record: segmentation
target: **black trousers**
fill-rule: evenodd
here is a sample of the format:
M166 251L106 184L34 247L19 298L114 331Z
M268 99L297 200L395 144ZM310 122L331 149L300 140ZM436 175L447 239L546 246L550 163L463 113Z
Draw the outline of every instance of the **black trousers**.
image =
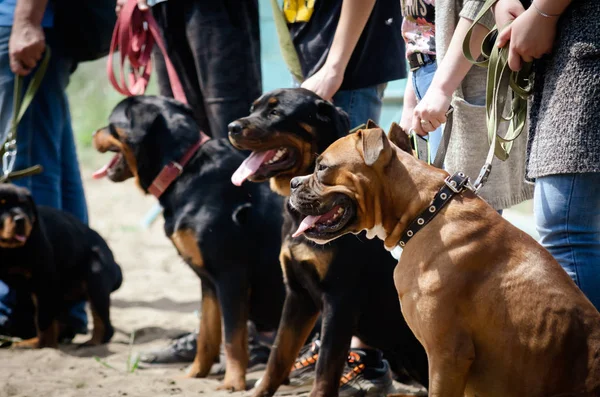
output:
M153 14L161 28L168 54L179 76L189 103L201 128L205 133L214 138L227 137L227 125L236 119L248 115L251 103L261 95L262 89L260 54L260 39L258 5L258 0L169 0L153 6ZM160 93L165 96L173 97L164 60L157 46L154 50L154 57Z

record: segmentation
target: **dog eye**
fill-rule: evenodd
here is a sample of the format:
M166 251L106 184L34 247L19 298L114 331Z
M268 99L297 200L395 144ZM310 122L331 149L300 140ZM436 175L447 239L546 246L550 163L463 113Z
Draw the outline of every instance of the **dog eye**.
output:
M254 105L252 105L249 110L250 113L254 112L255 108Z
M279 115L279 112L275 109L274 109L270 111L270 115L275 116Z
M323 164L319 163L317 166L317 172L321 172L326 170L329 167Z

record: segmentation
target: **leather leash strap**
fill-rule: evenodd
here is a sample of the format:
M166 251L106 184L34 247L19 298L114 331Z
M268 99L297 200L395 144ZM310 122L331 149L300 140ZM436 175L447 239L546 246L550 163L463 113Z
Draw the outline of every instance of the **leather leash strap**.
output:
M187 100L181 83L173 65L169 58L157 23L149 9L144 11L138 9L136 0L129 0L121 10L114 29L107 64L107 72L109 80L114 88L120 93L127 96L142 95L145 91L149 81L152 67L151 55L154 44L158 45L163 54L174 98L179 101L187 104ZM118 50L120 52L119 83L116 79L113 68L114 53ZM130 71L128 75L128 82L125 82L125 60L129 61Z
M527 99L532 91L532 82L531 78L533 63L524 63L520 71L511 71L508 65L508 59L509 47L508 43L502 48L498 48L497 43L500 29L496 26L487 34L483 41L481 49L482 60L478 61L473 58L470 49L470 43L473 30L477 23L493 6L499 0L487 0L468 30L463 45L463 55L472 63L477 66L487 68L486 95L486 120L488 136L490 147L485 163L473 186L477 192L487 180L492 168L492 163L494 156L503 161L508 159L514 140L518 138L525 127L527 115ZM499 124L504 121L510 122L509 127L504 137L498 134ZM507 117L503 115L504 108L509 94L511 99L510 106L510 113Z
M137 0L128 0L121 10L114 30L107 62L107 72L109 80L115 89L120 93L127 96L140 95L144 94L150 77L151 67L151 55L154 44L158 45L164 57L171 87L174 97L177 101L188 104L181 82L167 52L157 23L149 9L144 11L138 9ZM200 137L197 143L188 149L178 162L172 161L163 167L148 189L148 191L158 199L181 174L185 166L204 143L211 138L200 130ZM114 51L120 50L120 85L115 79L113 67ZM124 69L125 59L130 62L129 85L125 83Z
M14 78L13 107L11 125L8 135L5 141L2 145L2 174L0 177L0 183L10 182L12 180L41 173L43 169L39 164L19 171L13 171L14 165L16 160L17 150L16 142L18 125L29 106L33 100L42 82L47 69L51 55L50 47L46 47L44 56L30 82L24 95L22 94L24 77L18 75Z

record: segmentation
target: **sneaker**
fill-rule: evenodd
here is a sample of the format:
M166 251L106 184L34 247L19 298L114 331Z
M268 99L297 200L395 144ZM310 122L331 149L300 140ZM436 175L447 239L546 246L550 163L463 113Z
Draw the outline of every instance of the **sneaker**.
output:
M248 322L248 339L249 359L247 373L251 373L265 369L270 353L273 340L263 338L257 331L255 326L252 322ZM221 346L219 361L212 366L210 373L212 375L224 375L226 368L226 360L223 346Z
M388 362L382 358L382 353L378 350L373 350L351 349L345 369L340 382L339 397L384 397L396 391L393 384L390 368Z
M289 375L290 386L302 386L312 384L315 377L315 370L321 344L318 333L312 340L312 341L301 349L300 353L293 366Z
M196 332L192 332L190 333L182 334L174 339L170 345L165 348L148 352L142 352L139 357L141 364L163 365L189 363L193 362L196 354L197 339L198 333Z

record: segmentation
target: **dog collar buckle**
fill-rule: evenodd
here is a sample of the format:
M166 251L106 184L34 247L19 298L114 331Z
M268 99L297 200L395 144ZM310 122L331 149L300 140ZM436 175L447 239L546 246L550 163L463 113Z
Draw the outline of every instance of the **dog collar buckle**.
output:
M191 147L188 150L180 160L179 162L173 161L169 162L166 166L165 165L159 174L154 180L148 190L149 193L153 195L158 199L167 189L183 172L184 167L190 160L194 154L198 151L200 147L210 139L208 136L201 132L199 141Z
M171 165L177 169L178 171L178 173L180 176L183 171L183 169L182 165L177 162L173 161L172 163L171 161Z
M429 206L416 217L408 226L405 230L397 244L402 248L404 248L409 240L435 217L444 206L456 195L461 193L467 188L469 188L469 178L462 172L458 172L445 178L444 183L435 196Z
M452 179L451 180L451 176L448 176L444 181L445 185L456 194L461 193L464 189L464 184L459 185L456 180ZM461 175L462 176L465 174Z

